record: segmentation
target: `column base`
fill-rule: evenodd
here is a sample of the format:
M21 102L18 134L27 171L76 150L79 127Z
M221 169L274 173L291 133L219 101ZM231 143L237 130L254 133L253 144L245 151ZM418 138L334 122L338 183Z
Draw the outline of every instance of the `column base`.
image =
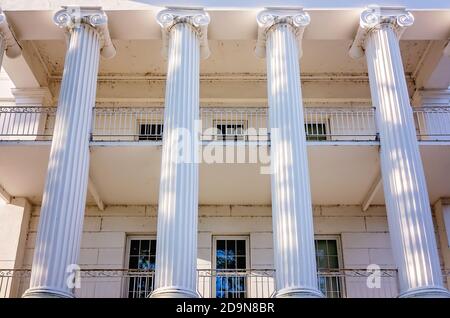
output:
M198 293L191 290L181 288L171 287L161 287L163 288L158 288L153 291L149 297L150 298L198 298L200 297Z
M31 288L25 291L25 292L22 296L22 298L75 298L75 295L72 293L52 288L48 288L42 287L40 288Z
M277 291L274 296L276 298L324 298L324 297L323 293L316 289L302 288L286 288Z
M424 287L411 289L401 293L398 297L401 298L450 298L450 292L446 289L442 287L431 286L429 287Z

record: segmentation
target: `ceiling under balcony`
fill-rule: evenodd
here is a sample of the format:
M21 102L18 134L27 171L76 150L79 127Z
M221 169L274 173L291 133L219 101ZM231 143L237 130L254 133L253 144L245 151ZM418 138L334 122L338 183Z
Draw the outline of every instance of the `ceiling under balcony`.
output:
M166 72L167 62L160 53L162 42L158 40L114 40L118 54L112 59L102 59L100 65L99 76L145 77L150 78L157 76L164 76ZM207 75L260 75L264 76L266 72L266 63L264 59L257 58L254 53L255 40L230 40L226 41L210 40L210 46L212 54L209 58L201 62L201 75ZM367 67L364 59L353 60L348 55L348 51L351 41L339 40L326 41L322 40L304 40L303 45L303 56L301 60L302 73L322 75L326 74L335 75L351 75L355 76L367 73ZM52 40L40 40L31 42L51 77L61 77L64 66L64 58L66 50L66 45L64 41ZM420 60L427 48L429 41L423 40L421 41L402 41L401 48L406 73L411 74L415 72Z
M114 146L91 145L90 176L100 197L106 205L134 204L157 204L158 200L160 174L161 146L123 145L118 144ZM342 145L310 144L308 148L308 155L313 205L332 205L336 204L353 205L362 204L379 172L379 148L376 144ZM271 204L270 174L261 174L261 164L248 163L234 164L218 163L214 164L200 163L199 204ZM50 144L41 144L19 143L1 146L0 167L0 183L12 196L27 197L35 204L40 204L42 198L49 155ZM450 155L450 147L436 144L421 144L421 151L431 204L441 197L450 197L450 164L447 159ZM382 185L375 194L372 204L384 204ZM93 197L88 195L88 204L95 204Z

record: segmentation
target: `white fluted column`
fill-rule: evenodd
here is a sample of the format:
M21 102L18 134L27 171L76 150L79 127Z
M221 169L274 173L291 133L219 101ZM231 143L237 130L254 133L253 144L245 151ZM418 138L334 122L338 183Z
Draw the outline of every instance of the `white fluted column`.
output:
M196 268L197 264L198 185L198 164L196 159L199 149L195 126L196 122L199 118L199 70L200 56L205 57L209 55L206 32L210 17L202 10L176 10L168 9L160 12L157 18L162 28L164 43L163 52L168 52L168 68L166 90L166 101L164 117L164 128L160 187L158 212L155 289L151 297L177 298L186 297L198 297Z
M17 57L21 55L21 48L19 44L12 33L6 17L2 10L0 8L0 68L2 65L2 63L5 52L9 58L13 58Z
M267 63L268 93L269 107L269 121L271 132L271 147L272 173L271 177L272 193L272 209L274 248L274 257L276 273L277 297L324 297L318 289L311 196L302 100L300 77L299 59L301 55L301 41L303 30L310 23L309 15L302 11L288 11L266 10L258 14L259 36L256 52L262 58L266 53Z
M69 46L67 52L57 111L46 181L40 215L31 274L30 287L22 297L74 297L70 278L78 262L87 189L89 166L89 135L91 124L92 112L95 102L97 76L100 52L107 49L106 55L110 57L112 49L107 28L107 18L105 13L97 8L88 8L70 7L57 12L54 19L57 25L67 30L69 37Z
M350 52L354 57L361 56L365 51L368 67L372 99L376 110L376 118L380 136L380 157L386 206L393 254L398 268L401 293L400 297L448 297L449 293L443 286L442 278L425 177L417 140L412 110L406 83L399 44L399 36L405 27L412 25L414 19L410 13L403 9L370 7L361 14L360 28Z

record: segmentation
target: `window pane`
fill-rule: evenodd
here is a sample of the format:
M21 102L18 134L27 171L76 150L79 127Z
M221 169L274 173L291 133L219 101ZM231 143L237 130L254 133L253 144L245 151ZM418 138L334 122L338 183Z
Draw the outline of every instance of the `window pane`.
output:
M139 253L139 240L131 240L130 249L130 255L138 255Z
M149 249L150 244L149 240L141 240L140 250L140 254L143 255L148 255L150 254L150 250Z
M225 241L223 240L217 240L216 245L216 267L219 269L225 269L226 264L226 260Z
M129 298L134 298L135 284L135 278L133 277L132 276L129 280L129 296L130 295L131 293L131 297Z
M156 253L156 240L151 240L151 242L150 251L151 255L155 255Z
M149 296L153 289L153 279L152 277L154 268L155 258L156 240L144 239L131 239L130 243L129 269L138 270L143 271L138 273L131 271L129 272L128 281L128 296L131 298L144 298Z
M319 277L318 280L319 285L319 289L324 293L325 293L326 287L326 278L324 277Z
M227 256L226 264L226 268L229 269L235 269L236 267L236 258L232 256Z
M150 269L150 264L149 257L147 256L140 256L138 262L139 269Z
M315 240L316 252L317 266L320 271L325 272L327 276L319 276L319 287L326 297L341 297L341 277L334 275L332 270L339 269L338 253L337 244L337 240L329 239L331 240Z
M327 240L327 245L328 255L338 255L337 252L337 242L334 240Z
M326 255L326 240L318 240L317 243L317 254L318 256L322 256Z
M327 259L329 259L329 268L332 269L338 269L339 267L338 261L338 257L336 256L331 256Z
M218 133L224 135L226 132L226 126L224 125L217 125L217 127Z
M305 128L306 136L307 140L315 140L317 141L326 140L326 127L324 123L305 123Z
M150 256L150 260L149 269L150 269L154 270L155 268L155 256Z
M140 124L139 127L139 140L153 140L155 141L162 140L163 124Z
M239 269L245 269L246 267L246 260L245 256L240 256L238 257L237 258L237 266L235 266Z
M224 254L219 255L219 253L216 258L216 268L219 269L225 269L226 263L226 259Z
M138 267L138 257L136 256L131 256L129 260L129 268L132 269L137 269Z
M217 243L216 249L219 251L220 250L224 251L225 249L225 241L223 240L217 240L217 241L216 245Z
M227 252L227 256L232 256L233 258L236 254L236 241L234 240L227 240L227 246L226 244Z
M148 126L144 125L140 125L140 135L145 135L146 133L146 127Z
M246 240L216 240L216 267L219 271L216 277L216 297L229 298L245 298L246 294L246 284L247 278L241 275L238 270L246 269ZM226 269L227 271L222 272L222 277L219 269ZM232 272L237 269L236 273Z
M318 256L317 259L317 267L320 269L324 269L328 268L328 265L327 258L323 256Z
M238 240L237 243L237 255L244 256L246 255L246 249L245 245L246 241L244 240Z

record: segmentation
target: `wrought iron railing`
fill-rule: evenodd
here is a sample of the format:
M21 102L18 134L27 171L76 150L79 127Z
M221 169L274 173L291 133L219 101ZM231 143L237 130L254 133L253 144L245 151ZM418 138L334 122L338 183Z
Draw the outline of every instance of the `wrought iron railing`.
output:
M162 141L164 108L146 107L114 107L96 107L94 113L91 134L92 141ZM269 133L267 121L267 108L251 107L240 108L236 107L223 108L211 107L200 109L199 134L202 141L229 141L264 142L269 140ZM304 115L307 140L316 141L323 141L376 140L376 133L374 118L373 108L305 108ZM1 107L0 112L0 140L50 140L52 135L55 122L56 109L49 107Z
M267 108L248 107L244 108L210 108L200 108L200 119L199 126L201 141L229 141L264 142L269 140L269 133L267 119ZM122 141L151 140L158 141L162 139L163 125L163 108L95 108L95 119L92 131L92 137L94 141ZM376 132L374 118L374 112L372 108L356 108L352 109L338 108L306 108L304 112L305 124L305 131L307 140L316 141L332 140L340 141L363 140L376 140Z
M161 141L164 128L163 123L164 112L163 108L148 107L95 107L91 131L91 141ZM304 111L306 137L308 141L372 141L377 140L377 133L374 108L355 107L351 108L333 107L322 108L314 107L306 107ZM226 141L265 142L269 140L270 133L267 122L268 114L267 108L259 107L209 107L200 109L199 134L202 141ZM55 123L56 113L56 107L12 107L0 107L0 140L51 140ZM413 109L418 139L430 141L450 141L450 107L426 107Z
M275 295L275 271L271 269L252 269L234 270L212 269L199 269L197 276L197 285L199 296L206 298L268 298ZM397 271L392 269L382 269L376 274L369 272L364 269L336 269L318 272L318 286L325 296L331 298L370 298L377 297L384 298L397 297L399 292L397 278ZM80 273L80 288L74 289L75 296L85 298L107 297L142 298L148 297L154 288L154 270L106 269L82 269ZM0 270L0 298L11 297L18 297L28 288L30 276L30 270Z
M198 290L199 294L206 298L267 298L272 297L275 291L275 273L273 269L203 269L198 271Z
M450 107L446 106L442 106L438 107L428 107L418 108L414 109L414 113L416 128L417 135L419 140L426 141L450 141Z
M50 107L21 106L21 107L12 106L10 107L0 107L0 140L51 140L56 113L56 108Z

